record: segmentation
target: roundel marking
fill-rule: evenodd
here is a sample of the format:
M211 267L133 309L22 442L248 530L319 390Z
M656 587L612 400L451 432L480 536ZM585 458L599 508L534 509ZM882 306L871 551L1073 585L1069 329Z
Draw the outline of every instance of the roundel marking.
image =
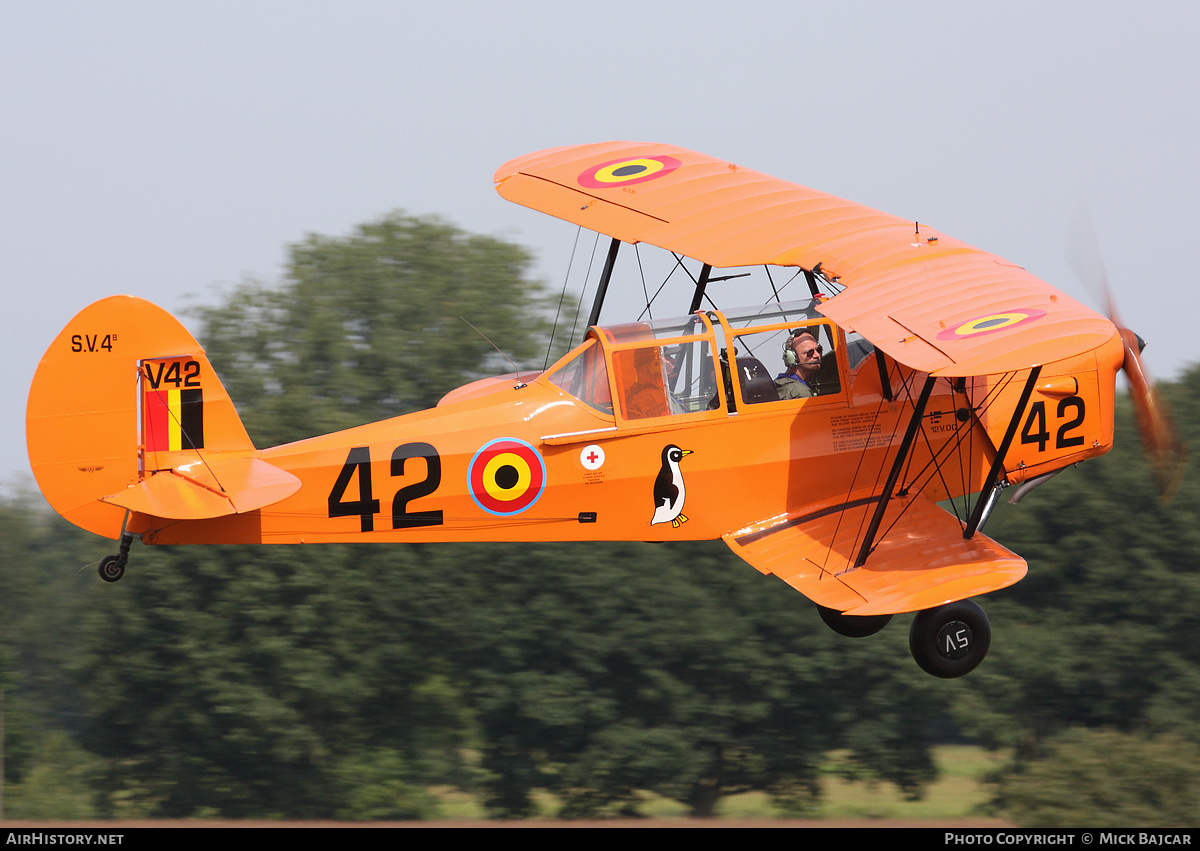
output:
M468 467L468 491L474 502L485 512L498 516L509 516L525 511L536 502L544 490L546 479L546 469L543 459L533 446L517 438L501 438L487 443L475 453Z
M984 335L1014 328L1037 320L1046 315L1044 311L1034 308L1023 308L1002 313L986 315L962 322L939 333L938 340L961 339L967 337Z
M678 159L665 155L648 157L630 158L610 161L593 166L579 175L577 182L586 188L603 188L615 186L625 186L645 182L670 173L682 164Z

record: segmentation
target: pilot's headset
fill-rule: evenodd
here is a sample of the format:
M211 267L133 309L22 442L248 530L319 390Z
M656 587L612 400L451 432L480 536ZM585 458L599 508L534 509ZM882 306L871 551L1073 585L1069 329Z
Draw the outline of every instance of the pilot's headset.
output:
M789 331L789 335L784 342L782 356L785 367L789 368L794 367L799 365L799 361L793 349L793 341L800 335L806 334L814 336L811 331L806 328L799 328Z

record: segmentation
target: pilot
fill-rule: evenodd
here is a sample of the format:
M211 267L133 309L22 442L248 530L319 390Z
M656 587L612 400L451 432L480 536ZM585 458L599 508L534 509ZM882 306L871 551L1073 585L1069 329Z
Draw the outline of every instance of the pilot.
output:
M662 416L669 414L666 389L663 376L663 360L658 347L636 349L633 353L635 380L626 392L624 401L627 419L635 419Z
M774 384L781 400L806 398L816 396L819 392L817 381L822 365L821 361L822 347L811 333L797 328L789 337L784 345L783 359L787 370L776 378Z

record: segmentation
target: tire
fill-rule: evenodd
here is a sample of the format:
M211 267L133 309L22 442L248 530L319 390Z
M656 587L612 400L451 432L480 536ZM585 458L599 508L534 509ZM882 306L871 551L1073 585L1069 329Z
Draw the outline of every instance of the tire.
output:
M919 612L912 622L909 641L914 660L927 673L940 678L956 678L971 672L982 662L989 649L991 632L990 624L984 611L971 600L963 600Z
M119 581L122 578L125 571L125 564L119 555L110 555L103 558L100 562L98 568L99 576L105 581L110 583Z
M892 615L860 616L846 615L833 609L817 606L820 616L827 626L840 635L855 638L870 636L880 631L890 622Z

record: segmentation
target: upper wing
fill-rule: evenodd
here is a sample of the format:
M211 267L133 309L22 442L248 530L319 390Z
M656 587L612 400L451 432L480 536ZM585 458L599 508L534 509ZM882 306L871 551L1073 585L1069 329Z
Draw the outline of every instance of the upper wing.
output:
M926 227L882 212L685 149L659 144L612 142L543 151L509 161L494 174L498 192L507 199L628 242L647 242L720 268L766 264L820 269L827 278L837 277L847 289L824 304L821 310L838 324L858 332L900 362L931 375L958 376L1008 372L1081 354L1107 342L1116 333L1112 323L1019 267Z
M892 497L881 528L888 529L862 567L853 567L864 526L878 503L878 497L866 497L826 508L810 509L783 522L778 521L729 533L723 538L734 552L765 574L774 574L821 606L857 616L889 614L922 610L1007 587L1023 578L1028 568L1024 559L980 533L964 540L962 523L923 496Z

